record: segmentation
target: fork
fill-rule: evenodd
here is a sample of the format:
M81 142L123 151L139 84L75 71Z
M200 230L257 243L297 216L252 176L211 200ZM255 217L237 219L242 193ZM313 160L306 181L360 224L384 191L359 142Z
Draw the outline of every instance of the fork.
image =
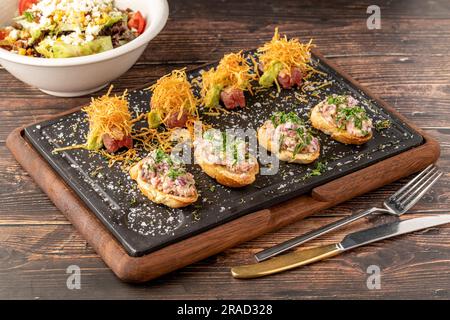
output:
M376 212L389 214L399 216L405 213L418 202L433 185L443 174L433 163L421 172L413 179L395 193L385 200L383 204L384 208L380 208L374 207L339 220L323 227L287 241L265 250L261 251L255 255L256 260L260 262L286 251L302 244L353 222L361 218Z

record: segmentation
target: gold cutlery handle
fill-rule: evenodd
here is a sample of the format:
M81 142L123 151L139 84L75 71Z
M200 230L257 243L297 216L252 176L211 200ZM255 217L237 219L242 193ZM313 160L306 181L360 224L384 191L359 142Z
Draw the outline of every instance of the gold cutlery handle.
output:
M232 267L231 272L233 277L236 278L246 279L260 277L281 272L328 258L337 255L343 251L342 247L338 244L333 244L329 245L303 250L300 250L290 253L278 256L262 262L254 264Z

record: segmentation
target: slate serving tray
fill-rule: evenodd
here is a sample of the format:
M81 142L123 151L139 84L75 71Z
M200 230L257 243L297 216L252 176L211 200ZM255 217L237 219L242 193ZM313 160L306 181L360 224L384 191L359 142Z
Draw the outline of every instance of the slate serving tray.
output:
M315 74L311 81L332 81L330 86L311 92L316 96L308 96L308 103L295 99L296 90L283 90L279 95L275 87L268 91L253 96L247 95L247 108L216 117L204 117L205 121L220 129L237 127L257 129L274 111L295 111L307 122L309 110L329 94L351 94L361 102L375 122L389 119L391 124L389 128L379 131L375 130L373 140L362 146L348 146L335 142L322 133L318 133L322 148L321 156L318 161L325 164L326 169L320 176L311 176L312 170L317 166L317 162L310 165L300 165L280 163L280 172L275 175L258 176L253 185L240 189L232 189L221 186L202 172L197 165L188 165L188 170L194 174L201 197L196 204L183 209L171 209L151 202L137 191L135 184L117 165L109 168L105 159L98 155L82 150L73 150L57 154L51 154L54 148L83 142L88 129L84 114L80 111L25 128L25 136L39 152L96 215L122 245L130 256L141 256L252 212L269 207L308 192L318 186L420 145L423 141L422 136L343 77L326 63L314 55L313 62L316 68L328 75ZM134 113L149 111L150 92L146 90L136 90L129 93L130 107ZM191 80L199 75L200 68L187 72ZM212 64L201 69L216 65Z

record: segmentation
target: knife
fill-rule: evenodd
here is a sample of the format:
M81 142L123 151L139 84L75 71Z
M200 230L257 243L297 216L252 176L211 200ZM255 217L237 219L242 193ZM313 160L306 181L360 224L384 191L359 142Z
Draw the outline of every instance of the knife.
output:
M334 256L346 251L368 244L385 239L412 232L449 223L450 223L450 214L446 215L438 215L426 217L409 219L386 224L349 234L339 243L317 247L310 249L302 250L298 250L291 253L272 258L263 262L255 264L232 267L231 272L233 277L242 279L255 278L277 273L315 262Z

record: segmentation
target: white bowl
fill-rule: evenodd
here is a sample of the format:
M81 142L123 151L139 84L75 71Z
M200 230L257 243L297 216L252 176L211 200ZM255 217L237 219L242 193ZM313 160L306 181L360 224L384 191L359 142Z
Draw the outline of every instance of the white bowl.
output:
M47 94L64 97L72 97L85 95L99 90L108 85L111 81L120 76L133 66L146 48L150 40L154 38L165 26L169 12L167 0L116 0L115 3L118 8L123 9L129 8L140 11L147 21L146 30L134 40L118 48L97 54L82 57L50 59L22 56L0 48L0 62L2 66L18 79L30 85L38 88ZM5 26L11 24L13 16L17 16L18 0L7 0L2 3L2 9L0 13L0 26Z

